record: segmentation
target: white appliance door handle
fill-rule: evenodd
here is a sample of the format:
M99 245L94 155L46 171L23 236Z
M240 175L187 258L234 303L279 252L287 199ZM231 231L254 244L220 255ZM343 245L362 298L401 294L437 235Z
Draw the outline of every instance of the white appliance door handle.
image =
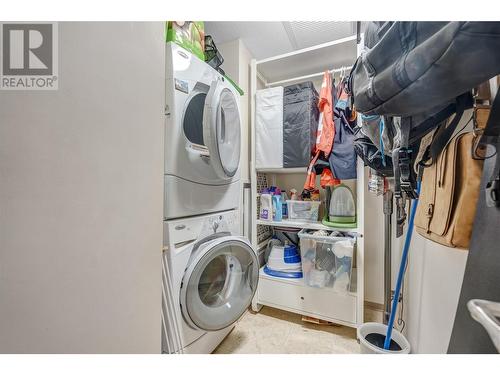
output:
M226 180L230 178L224 169L219 147L224 141L226 135L225 121L223 121L223 110L220 101L221 95L224 89L224 85L222 84L220 79L216 79L212 83L206 98L203 119L203 136L204 142L209 151L211 164L219 178Z
M203 136L205 145L207 146L212 157L216 157L217 149L217 121L220 116L220 108L219 101L220 93L222 88L219 80L214 80L210 86L209 92L207 93L203 118Z
M500 303L484 300L476 299L468 301L467 306L472 317L484 327L488 333L496 348L500 353L500 326L499 322L500 314Z

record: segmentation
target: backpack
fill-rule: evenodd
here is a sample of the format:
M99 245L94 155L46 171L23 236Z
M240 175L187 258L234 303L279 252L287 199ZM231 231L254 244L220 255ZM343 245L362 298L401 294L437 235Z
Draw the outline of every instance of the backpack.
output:
M460 95L492 77L500 73L500 22L377 22L368 24L365 33L365 50L357 60L350 74L349 89L353 96L357 110L365 115L420 116L419 123L451 103Z
M383 154L392 156L396 203L398 207L398 226L404 211L404 198L417 198L417 175L413 167L417 155L415 151L420 140L431 131L435 131L432 142L423 146L421 166L429 166L436 160L451 138L465 110L474 105L471 89L500 73L500 22L370 22L366 27L364 37L365 49L358 58L351 71L348 82L352 103L361 115L363 132L379 150L383 149ZM372 116L384 119L384 126L391 127L389 133L400 135L397 143L392 137L389 143L379 128L368 121ZM380 120L371 122L380 125ZM364 148L369 151L365 141Z
M348 88L357 111L366 116L378 115L396 117L401 117L401 127L402 141L407 144L389 145L383 142L386 152L390 153L396 146L408 147L439 126L443 127L449 117L456 114L455 119L434 138L428 157L435 160L448 142L465 110L472 107L473 101L469 90L492 77L500 73L500 22L369 22L366 27L364 37L365 49L357 60L351 71L348 82ZM370 133L365 129L365 135Z

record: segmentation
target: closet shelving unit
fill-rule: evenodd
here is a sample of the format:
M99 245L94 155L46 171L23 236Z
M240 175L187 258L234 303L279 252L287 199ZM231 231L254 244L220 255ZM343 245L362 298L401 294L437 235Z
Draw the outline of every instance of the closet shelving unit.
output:
M355 267L352 271L351 290L344 293L335 292L329 288L316 288L307 286L302 279L285 279L272 277L265 274L261 268L259 275L259 286L252 303L252 309L257 312L265 305L317 318L352 327L356 327L363 323L364 307L364 178L364 166L358 158L357 171L357 179L354 188L356 196L357 227L348 229L327 227L320 222L303 222L287 220L272 222L260 220L258 214L259 187L266 185L276 185L289 189L294 186L299 191L306 178L306 168L286 168L256 169L255 124L255 94L258 89L320 79L327 69L330 73L350 69L360 51L356 35L349 37L261 60L252 60L250 89L251 105L251 186L252 205L251 241L261 258L273 228L324 229L355 233L357 240L355 255Z

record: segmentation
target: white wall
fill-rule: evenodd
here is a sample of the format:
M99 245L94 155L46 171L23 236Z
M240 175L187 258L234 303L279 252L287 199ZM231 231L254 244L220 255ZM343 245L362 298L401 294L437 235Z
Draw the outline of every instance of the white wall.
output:
M232 41L218 45L217 46L224 59L222 68L225 72L243 91L244 95L240 96L241 143L240 164L240 168L242 187L240 199L241 219L241 233L250 237L251 227L251 211L250 207L251 201L249 189L244 189L244 183L250 183L250 114L249 110L250 104L249 94L250 88L250 64L252 57L250 53L240 38Z
M250 162L251 158L250 147L250 139L251 135L250 130L250 95L249 97L250 89L250 66L252 55L240 39L239 48L239 74L238 83L244 92L241 103L243 129L242 130L242 137L245 141L242 146L242 180L245 182L250 182Z
M368 191L367 187L368 177L368 168L365 168L365 209L364 234L365 238L364 245L365 267L365 300L373 303L380 304L384 304L384 227L383 204L383 198ZM393 253L397 251L393 247Z
M244 91L244 95L240 97L240 107L242 131L241 136L241 150L240 167L242 182L250 182L250 173L249 169L250 161L249 144L250 146L250 119L249 106L250 102L249 98L250 84L250 63L252 56L240 38L232 41L218 45L216 45L224 58L224 62L222 68L229 77Z
M161 264L163 208L164 58L163 23L59 23L59 91L0 91L0 353L161 353Z
M413 353L446 353L450 339L467 259L468 251L450 248L438 244L424 238L414 231L410 248L408 266L405 278L404 302L405 304L404 317L406 324L404 333L410 342ZM377 303L383 303L384 293L383 285L384 269L384 231L382 197L377 197L365 190L365 300ZM401 238L395 239L395 212L392 219L393 224L392 253L392 289L394 290L400 263L402 249L406 233Z
M236 38L235 40L221 44L217 44L217 47L224 59L223 63L221 67L230 78L237 83L239 79L239 48L240 40Z
M421 236L415 231L413 237L409 255L408 274L408 327L407 336L412 346L412 351L416 353L446 353L451 335L466 265L468 250L449 248L428 240ZM471 117L473 111L469 110L464 113L457 129L461 129ZM471 130L471 123L467 128Z
M446 247L423 238L418 233L414 232L410 252L408 270L408 287L409 291L408 308L408 327L407 336L411 344L413 353L446 353L451 335L465 269L468 251Z

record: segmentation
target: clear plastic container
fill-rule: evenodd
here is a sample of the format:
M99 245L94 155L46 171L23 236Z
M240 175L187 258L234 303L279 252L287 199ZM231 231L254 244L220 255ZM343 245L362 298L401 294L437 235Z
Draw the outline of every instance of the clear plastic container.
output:
M314 222L318 221L319 207L321 203L320 201L305 201L291 200L287 200L288 216L289 220L303 221Z
M332 288L334 291L346 293L350 290L354 250L356 239L350 236L340 237L338 232L321 230L317 231L307 229L303 229L299 233L303 275L306 285L321 288Z

